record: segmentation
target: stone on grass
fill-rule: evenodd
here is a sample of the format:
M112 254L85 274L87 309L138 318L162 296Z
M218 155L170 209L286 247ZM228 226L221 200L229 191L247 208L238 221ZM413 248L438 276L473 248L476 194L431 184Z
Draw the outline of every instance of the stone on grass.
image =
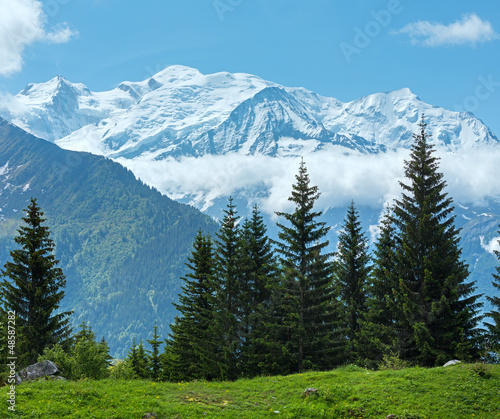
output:
M51 361L48 360L31 365L20 371L16 375L16 384L19 384L24 381L33 380L43 377L56 378L60 371L55 363ZM64 379L63 377L57 378L60 379Z
M451 366L462 362L458 360L451 360L449 361L442 366L444 367Z

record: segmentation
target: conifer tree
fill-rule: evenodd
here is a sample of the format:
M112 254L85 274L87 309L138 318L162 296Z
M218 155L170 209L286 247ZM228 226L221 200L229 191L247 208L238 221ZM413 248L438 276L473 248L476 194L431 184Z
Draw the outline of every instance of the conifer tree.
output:
M178 304L174 304L180 314L171 327L171 338L167 343L163 358L164 369L168 379L173 380L204 379L214 378L218 376L218 367L213 365L215 348L214 339L212 335L214 295L213 277L214 273L214 260L212 239L199 231L194 239L192 255L188 260L189 273L183 278L184 282Z
M355 362L358 358L358 338L361 332L361 326L367 311L367 285L370 269L369 265L370 259L368 252L368 241L361 227L358 213L352 201L343 225L343 229L339 236L337 258L334 264L334 273L335 283L339 293L343 317L342 324L347 340L345 355L345 362Z
M135 378L144 379L149 378L150 374L148 364L148 359L144 345L142 339L137 346L136 342L134 337L132 346L129 351L127 358L128 363L129 363L135 377Z
M71 331L69 320L70 312L58 312L61 301L65 295L64 288L66 284L65 278L61 269L56 266L60 262L54 258L54 243L50 237L49 228L43 224L45 220L36 200L32 198L26 210L26 216L22 218L25 224L18 229L18 235L14 240L21 248L10 252L12 261L6 263L1 274L4 278L0 285L0 294L1 302L7 311L11 310L16 313L16 323L23 332L24 338L22 347L17 347L22 360L26 363L33 363L43 352L45 348L64 342L69 338Z
M333 342L334 319L332 285L331 264L328 253L323 253L329 242L324 239L328 230L324 223L318 220L322 213L313 211L314 205L320 194L316 186L311 186L305 163L302 161L289 199L296 205L293 213L276 212L278 216L283 217L290 226L278 223L280 242L276 243L279 254L282 273L280 291L281 305L279 312L280 317L275 325L281 332L283 360L287 362L285 368L287 372L300 372L307 368L325 369L330 367L334 361L333 354L334 349Z
M487 315L492 319L493 322L485 322L488 329L488 337L490 341L491 348L497 352L500 352L500 297L496 296L486 296L487 300L492 304L493 308ZM491 274L493 275L493 279L492 283L494 287L500 291L500 265L496 267L496 274ZM500 252L495 249L495 254L500 262ZM500 245L500 239L499 242Z
M242 316L241 300L243 292L239 268L240 246L240 233L236 208L230 196L220 229L217 235L215 251L215 278L214 283L215 291L213 324L210 332L218 339L217 346L217 357L211 356L217 360L220 378L232 380L237 378L239 371L239 365L241 354L242 336L242 326L239 320Z
M363 325L363 332L360 337L363 341L360 357L372 362L369 366L374 367L382 360L384 355L389 356L398 354L395 326L395 311L396 305L394 292L398 285L397 277L394 272L396 245L395 229L392 220L392 209L388 208L381 221L379 236L375 243L373 264L368 281L367 292L368 299L367 301L368 313Z
M238 260L241 288L240 299L241 311L240 322L242 326L241 338L242 342L241 369L245 376L258 375L261 371L263 365L267 363L268 347L268 340L265 322L271 312L271 292L276 282L278 272L275 259L270 240L267 235L267 231L257 206L255 206L250 219L245 220L240 237L240 254Z
M450 359L457 358L466 360L475 355L476 343L476 327L479 320L477 310L480 305L477 301L478 296L473 294L475 288L473 284L465 282L469 274L467 266L461 259L458 232L454 225L452 201L444 191L446 184L442 174L438 172L438 159L433 154L433 148L429 143L423 116L419 134L415 136L409 160L405 162L405 173L408 183L399 182L403 190L402 198L395 203L393 220L398 232L396 262L395 266L399 281L396 293L399 308L397 329L401 357L424 366L431 366L445 362Z
M151 345L150 362L151 378L156 381L159 380L160 372L160 363L159 348L162 342L159 337L157 330L157 326L156 321L153 328L153 335L151 340L147 340L148 344Z

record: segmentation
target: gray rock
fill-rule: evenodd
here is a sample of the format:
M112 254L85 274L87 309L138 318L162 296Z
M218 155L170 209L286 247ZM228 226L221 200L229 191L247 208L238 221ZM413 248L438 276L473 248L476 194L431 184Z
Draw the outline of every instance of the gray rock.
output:
M22 381L31 380L46 376L54 377L60 372L57 366L54 362L46 360L48 361L39 362L35 364L31 365L20 371L16 376L16 384L20 384Z
M442 366L444 367L451 366L462 362L458 360L452 360L450 361L449 361Z

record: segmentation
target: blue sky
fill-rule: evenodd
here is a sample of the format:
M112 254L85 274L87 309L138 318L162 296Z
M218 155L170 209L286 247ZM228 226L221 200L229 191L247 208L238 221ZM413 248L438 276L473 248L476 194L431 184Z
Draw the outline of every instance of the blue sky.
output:
M136 81L147 78L168 65L179 64L195 67L204 73L223 71L251 73L286 86L301 86L320 94L348 101L373 93L408 87L424 101L453 110L470 110L479 117L500 137L500 9L496 1L422 0L148 0L0 0L0 92L15 94L30 82L44 82L59 74L74 82L82 82L95 91L111 89L124 80Z

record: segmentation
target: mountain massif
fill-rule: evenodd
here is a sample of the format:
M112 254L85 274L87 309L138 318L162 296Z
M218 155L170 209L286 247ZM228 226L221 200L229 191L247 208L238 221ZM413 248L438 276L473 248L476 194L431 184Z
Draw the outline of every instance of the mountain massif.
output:
M106 337L113 355L123 356L130 346L133 337L140 339L148 336L157 320L160 334L165 337L176 314L171 302L177 300L186 259L190 253L193 239L199 229L212 233L218 228L215 222L192 207L175 202L139 181L130 171L106 158L86 153L68 151L41 139L36 138L0 118L0 266L9 259L8 251L17 247L13 240L30 197L36 197L44 213L56 244L56 254L67 280L66 295L62 303L62 310L74 309L73 323L89 322L97 335Z
M110 91L94 92L81 83L72 83L59 75L46 83L30 84L0 108L0 116L30 133L64 149L107 157L130 169L137 177L165 195L191 205L216 218L221 216L229 195L233 196L241 215L247 215L254 203L261 203L276 191L286 189L281 195L288 196L291 185L276 180L283 176L267 169L276 166L285 167L288 174L297 172L297 155L314 160L317 172L330 177L330 166L351 155L355 160L346 170L362 162L369 167L376 158L410 148L421 115L425 115L431 140L442 155L472 154L479 150L500 150L500 141L490 129L470 112L456 112L427 104L407 88L385 93L375 93L347 103L303 89L286 87L249 74L224 72L206 75L190 67L171 66L141 82L123 82ZM22 170L43 173L35 164L45 164L45 170L57 170L47 164L50 154L69 156L54 163L60 170L46 175L37 190L27 174L15 184L9 176L22 165L14 161L5 145L1 144L0 182L15 185L16 197L7 199L10 189L4 189L1 196L5 228L14 224L11 218L25 203L30 191L39 193L52 221L58 239L60 256L68 276L74 277L73 295L92 324L100 317L99 329L116 314L105 311L118 301L125 306L128 296L123 290L133 283L142 304L152 314L143 318L150 321L176 297L179 277L194 231L201 226L214 232L215 225L190 208L178 205L138 182L130 172L101 157L61 150L52 144L43 144L52 151L42 160L38 152L19 152L17 158L34 164ZM491 276L497 261L492 252L500 221L500 191L494 191L478 201L466 196L455 202L456 223L461 230L463 253L479 292L492 293ZM365 230L373 234L388 196L373 194L372 201L358 206ZM118 316L124 320L119 328L112 328L117 342L151 326L123 309ZM97 162L114 170L116 177L91 175L78 169L63 170L66 158ZM330 239L334 249L346 206L325 203L324 220L331 226ZM284 208L263 206L271 235L274 231L274 212ZM242 176L240 166L247 158L252 163L260 161L264 170L255 169ZM12 126L3 123L4 141L20 136ZM347 195L363 188L347 179L342 194ZM50 207L49 194L54 194L58 207L65 206L64 217ZM74 213L89 218L78 218L85 234L71 226ZM130 185L147 196L140 199L128 189ZM72 180L72 189L65 189L65 178ZM348 178L348 173L338 170L335 176ZM162 318L163 324L172 320L172 314ZM182 228L187 217L191 229ZM368 173L361 181L371 183ZM162 271L161 264L174 268ZM85 303L82 290L90 296ZM166 281L176 285L165 288ZM88 315L95 308L100 313Z

